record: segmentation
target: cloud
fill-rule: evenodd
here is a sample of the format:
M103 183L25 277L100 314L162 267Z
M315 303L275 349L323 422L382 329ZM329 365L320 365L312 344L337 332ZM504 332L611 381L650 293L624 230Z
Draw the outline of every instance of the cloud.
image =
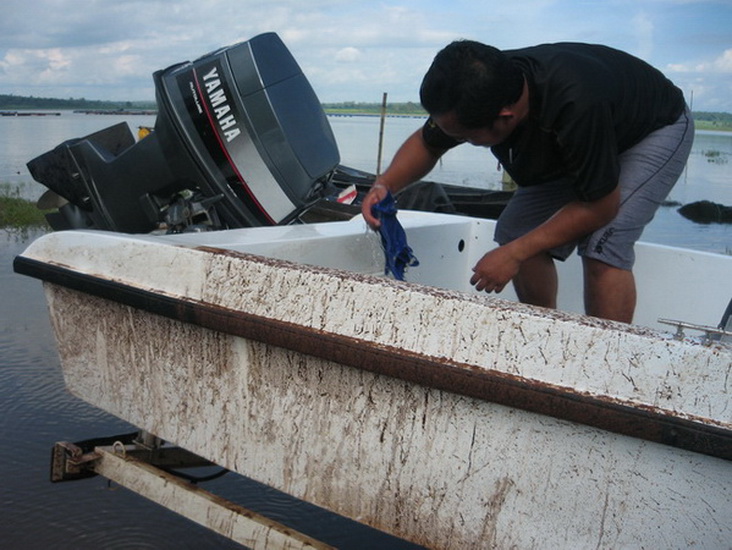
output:
M693 102L692 108L696 110L709 111L732 111L730 100L732 96L732 47L717 55L702 61L677 64L668 64L667 72L672 73L672 77L677 86L683 89L688 100Z
M59 48L52 48L44 50L10 50L0 61L0 73L4 76L4 80L12 80L13 74L22 74L25 79L31 74L35 83L46 83L59 81L73 66L71 55Z
M711 60L707 60L696 63L676 64L668 64L668 70L676 73L698 72L723 73L732 73L732 48L726 50L719 56Z
M715 102L732 110L732 97L723 79L730 71L729 22L732 18L732 4L727 0L609 0L600 3L583 0L527 0L519 3L471 2L467 0L408 2L345 0L221 0L85 0L82 7L77 0L5 0L0 26L0 93L53 96L124 100L153 99L152 72L269 31L277 32L292 52L322 101L371 101L387 90L394 101L416 100L420 80L437 50L456 38L472 38L506 49L553 41L580 41L604 43L633 53L677 76L702 75Z
M336 53L335 60L339 62L348 63L353 63L357 61L361 58L361 52L357 48L351 47L347 47L340 50Z
M631 23L637 43L636 53L640 58L649 59L652 57L653 47L654 23L647 13L639 12L632 19Z

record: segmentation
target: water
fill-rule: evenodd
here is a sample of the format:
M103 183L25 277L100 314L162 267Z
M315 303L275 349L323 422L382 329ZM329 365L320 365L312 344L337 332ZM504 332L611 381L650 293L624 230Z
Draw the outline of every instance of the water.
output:
M21 234L0 231L0 405L1 432L0 451L0 473L3 483L0 499L0 543L7 549L163 549L233 549L242 547L102 478L52 484L49 480L50 449L55 441L80 441L85 439L134 432L134 427L71 396L65 389L40 282L12 273L12 260L38 233ZM382 548L407 549L415 546L290 498L270 488L234 474L201 485L206 489L338 547L359 549Z
M127 122L134 133L141 126L153 126L155 119L151 116L91 115L64 112L61 116L39 117L0 117L0 182L20 183L22 195L30 199L37 199L45 189L33 182L25 166L30 159L49 150L65 140L83 136L120 122ZM669 201L682 204L705 200L732 206L732 133L698 131L686 171L669 196ZM646 229L642 240L675 246L679 246L720 253L732 253L732 224L698 224L685 219L672 206L659 209L655 219ZM501 189L501 176L494 158L488 150L465 145L448 152L428 178L436 181L490 189ZM372 172L377 170L379 123L378 117L331 117L330 121L338 142L343 164ZM421 127L424 119L417 117L391 117L386 120L382 159L382 171L406 137Z
M76 441L97 435L126 433L130 427L72 397L65 391L39 281L13 275L10 270L13 256L24 249L25 239L6 232L0 240L0 286L2 294L2 313L0 319L0 353L2 364L0 372L0 416L3 426L0 447L0 469L3 481L1 508L0 537L5 548L173 548L176 534L184 533L201 548L225 548L227 542L125 490L109 488L101 478L74 483L52 484L48 481L50 448L56 440ZM151 530L150 517L156 522Z
M0 499L0 540L5 548L88 548L223 549L240 547L134 494L98 478L71 483L51 484L48 480L49 452L54 441L73 441L134 431L129 425L83 403L65 391L40 282L12 274L12 258L39 234L0 231L0 416L2 424L0 462L3 484ZM39 197L44 188L32 182L24 163L64 141L125 121L133 128L154 125L154 117L95 116L66 113L59 117L0 118L0 182L23 183L22 194L31 200ZM203 487L343 548L410 548L407 544L326 513L314 507L295 502L274 491L238 476L228 475ZM687 171L669 198L683 204L704 199L732 206L732 134L698 133ZM681 217L674 208L663 208L646 232L645 240L723 253L732 249L732 232L728 224L697 225ZM500 174L489 151L463 146L449 153L429 179L486 188L500 188ZM375 172L378 142L378 119L362 117L331 118L344 164ZM386 164L402 141L423 123L419 118L390 119L386 123L383 159Z

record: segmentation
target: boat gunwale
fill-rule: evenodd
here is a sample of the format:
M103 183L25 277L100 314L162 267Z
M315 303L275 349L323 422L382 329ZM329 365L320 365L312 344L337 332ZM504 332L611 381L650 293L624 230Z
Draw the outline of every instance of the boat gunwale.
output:
M732 461L732 429L712 424L707 419L676 416L662 409L642 404L633 404L507 373L402 349L380 343L325 331L188 298L173 296L141 288L99 276L76 271L68 267L21 256L14 259L14 270L18 273L168 318L223 333L252 340L428 387L585 425L616 433Z

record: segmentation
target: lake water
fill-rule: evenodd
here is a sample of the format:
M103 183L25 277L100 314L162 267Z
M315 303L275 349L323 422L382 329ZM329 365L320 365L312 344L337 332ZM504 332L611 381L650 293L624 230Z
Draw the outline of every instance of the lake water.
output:
M129 425L83 403L65 391L40 282L12 274L12 258L39 234L0 231L0 416L3 430L0 445L0 467L3 483L0 499L0 540L5 548L112 549L241 548L234 544L126 490L108 484L101 478L52 485L48 480L50 448L55 441L75 441L133 431ZM58 117L0 117L0 181L21 184L23 197L38 199L44 188L32 182L24 163L68 139L79 137L125 120L134 128L154 125L154 117L120 117L64 113ZM291 499L239 476L227 475L203 487L343 548L409 548L413 546ZM687 170L669 198L683 204L704 199L732 206L732 134L698 133ZM645 240L723 253L732 251L732 225L699 225L684 219L672 207L662 208L644 236ZM487 188L500 188L500 174L489 151L463 146L449 153L428 179ZM376 171L379 119L367 117L332 118L331 122L339 144L343 164L362 169ZM386 119L383 157L387 163L404 138L421 125L421 119Z

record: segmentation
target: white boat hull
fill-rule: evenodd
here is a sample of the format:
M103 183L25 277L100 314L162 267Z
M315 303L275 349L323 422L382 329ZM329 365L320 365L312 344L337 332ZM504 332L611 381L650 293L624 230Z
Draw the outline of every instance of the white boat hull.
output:
M549 311L469 293L466 280L458 291L444 289L460 270L443 267L470 266L485 249L486 221L425 215L404 218L411 244L422 263L409 277L428 286L373 277L381 268L371 237L356 222L304 229L289 228L212 234L202 247L194 237L142 238L96 233L51 234L24 253L25 272L47 268L47 294L67 386L73 394L137 426L219 464L301 498L412 541L434 548L539 547L726 547L732 539L732 414L727 402L732 353L728 347L695 339L678 340L650 328L606 322L570 313ZM732 278L732 262L721 256L677 253L708 276ZM687 313L685 320L708 323L725 308L720 298ZM448 237L456 246L431 254L437 239ZM280 258L326 264L325 268L287 262ZM668 298L659 307L677 308ZM657 316L679 317L666 309Z

